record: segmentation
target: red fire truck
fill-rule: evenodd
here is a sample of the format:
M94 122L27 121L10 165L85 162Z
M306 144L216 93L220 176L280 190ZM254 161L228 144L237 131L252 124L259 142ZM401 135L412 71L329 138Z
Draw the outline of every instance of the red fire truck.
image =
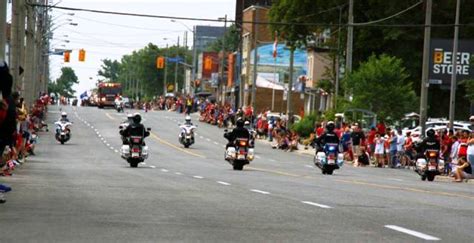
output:
M98 91L97 93L98 97L97 104L98 108L102 108L106 106L114 107L115 103L116 102L114 102L117 96L122 94L122 87L120 83L99 83L98 87Z

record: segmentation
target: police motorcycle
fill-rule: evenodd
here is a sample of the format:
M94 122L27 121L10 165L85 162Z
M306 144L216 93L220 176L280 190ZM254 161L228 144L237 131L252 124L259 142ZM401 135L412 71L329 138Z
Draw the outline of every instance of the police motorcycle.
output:
M427 137L420 143L415 144L415 148L422 153L418 157L416 161L415 171L420 175L422 181L428 180L429 181L434 181L436 175L440 175L444 170L445 166L445 161L441 158L440 153L440 148L439 144L434 137L435 131L431 129L427 131Z
M190 116L186 116L185 119L185 124L183 124L179 126L181 130L181 131L179 135L179 141L185 148L189 148L191 145L195 143L194 132L196 130L197 126L192 124Z
M332 175L334 170L340 169L344 163L344 157L342 152L342 147L338 140L337 135L333 134L334 126L334 122L329 122L326 128L328 130L315 142L316 152L313 161L316 166L321 169L322 174ZM320 145L322 141L323 145Z
M133 115L133 123L129 123L125 128L122 123L119 127L122 138L123 144L121 148L121 157L129 163L130 167L137 168L139 163L144 162L148 158L149 152L148 146L146 146L144 141L146 137L150 135L151 128L146 128L140 123L141 117L138 113Z
M117 112L121 113L119 112L124 112L124 105L125 107L123 100L121 99L115 99L114 103L115 107L115 108L117 111Z
M70 140L71 136L71 129L72 123L68 120L67 116L68 115L64 112L61 113L61 118L57 121L54 123L56 128L55 130L56 130L55 136L56 140L62 144L63 144Z
M243 125L244 125L242 120L238 120L236 123L237 128L230 132L226 129L224 131L224 137L229 140L229 142L226 147L225 158L226 162L227 161L233 166L233 170L237 170L241 171L245 165L249 164L254 158L254 149L250 145L250 141L249 136L243 137L236 135L244 129Z

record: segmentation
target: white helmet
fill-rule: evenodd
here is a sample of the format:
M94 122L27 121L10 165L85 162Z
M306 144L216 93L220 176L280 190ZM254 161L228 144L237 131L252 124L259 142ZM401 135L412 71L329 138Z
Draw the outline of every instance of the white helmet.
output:
M249 121L245 121L244 124L246 126L250 125L250 122Z
M188 114L185 118L185 121L191 121L191 118Z
M67 117L67 113L66 112L62 112L61 115L61 117Z

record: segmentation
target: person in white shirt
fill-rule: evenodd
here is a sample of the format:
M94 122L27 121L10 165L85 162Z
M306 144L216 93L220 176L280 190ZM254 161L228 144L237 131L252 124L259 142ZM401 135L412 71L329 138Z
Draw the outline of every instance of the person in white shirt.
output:
M401 158L405 155L405 151L404 147L406 139L403 135L401 130L398 130L397 137L397 152L398 164L396 165L400 166L400 163L402 166L406 166L405 164L401 164L406 162Z
M452 176L456 169L458 162L458 149L460 144L459 140L457 136L453 136L453 141L454 141L451 148L450 159L451 162L450 165L452 173Z

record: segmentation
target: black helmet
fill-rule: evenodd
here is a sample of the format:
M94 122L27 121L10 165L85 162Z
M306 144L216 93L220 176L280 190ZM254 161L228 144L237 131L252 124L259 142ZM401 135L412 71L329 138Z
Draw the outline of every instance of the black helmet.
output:
M330 132L334 131L335 127L335 126L334 122L331 121L327 123L326 127L327 131L331 131Z
M244 121L242 119L238 119L236 122L236 126L240 128L243 128L244 126Z
M435 133L434 129L430 129L426 131L427 137L434 138L435 137Z
M139 113L136 113L134 114L132 119L135 124L140 124L141 120L141 117Z

